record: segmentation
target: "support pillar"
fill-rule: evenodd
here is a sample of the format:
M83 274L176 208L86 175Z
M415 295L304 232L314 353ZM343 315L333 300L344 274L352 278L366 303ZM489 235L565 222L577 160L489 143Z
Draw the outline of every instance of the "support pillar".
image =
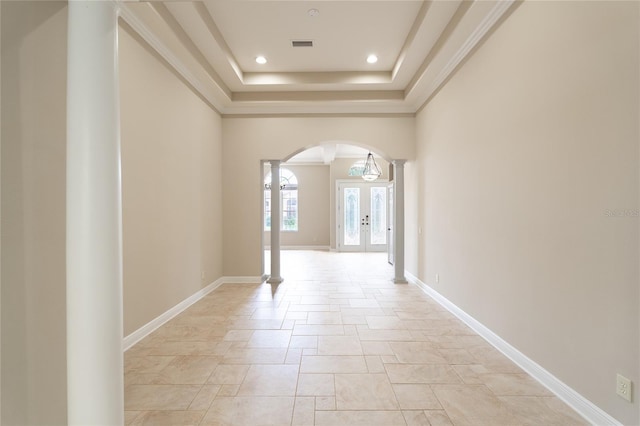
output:
M71 1L68 6L67 165L67 220L67 389L68 425L124 424L123 373L122 248L121 170L120 150L117 21L117 4L113 1Z
M405 229L404 216L404 168L405 160L393 160L392 163L394 167L394 180L395 184L394 193L394 205L395 209L394 218L394 283L408 283L405 277L404 252L405 247L404 240Z
M271 170L271 255L271 274L268 283L277 284L281 283L283 280L280 274L280 243L281 213L281 200L280 177L280 160L270 160Z

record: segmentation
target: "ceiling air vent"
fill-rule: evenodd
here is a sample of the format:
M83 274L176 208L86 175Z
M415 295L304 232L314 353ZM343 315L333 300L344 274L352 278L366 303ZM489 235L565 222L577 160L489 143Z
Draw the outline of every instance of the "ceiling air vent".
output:
M292 40L292 47L313 47L313 41L309 40Z

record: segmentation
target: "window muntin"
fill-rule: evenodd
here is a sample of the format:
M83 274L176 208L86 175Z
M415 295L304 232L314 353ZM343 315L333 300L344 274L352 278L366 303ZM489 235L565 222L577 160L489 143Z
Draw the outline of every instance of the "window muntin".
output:
M281 231L287 231L294 232L298 231L298 182L294 173L285 168L280 168L280 175L281 197ZM266 176L264 182L264 231L271 231L271 171Z

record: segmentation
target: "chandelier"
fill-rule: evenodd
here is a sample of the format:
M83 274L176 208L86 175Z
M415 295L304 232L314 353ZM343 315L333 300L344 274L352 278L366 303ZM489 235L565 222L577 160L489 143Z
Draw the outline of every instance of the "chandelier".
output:
M369 152L366 160L363 173L362 178L367 181L374 181L381 176L381 172L379 168L374 159L373 155Z

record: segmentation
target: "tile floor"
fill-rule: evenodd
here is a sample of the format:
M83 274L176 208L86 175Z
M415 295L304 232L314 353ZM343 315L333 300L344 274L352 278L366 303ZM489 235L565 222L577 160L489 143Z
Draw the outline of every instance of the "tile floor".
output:
M227 284L214 291L125 353L125 419L129 425L431 425L586 425L579 416L415 286L392 284L393 271L383 254L338 253L303 251L284 251L282 273L286 281L276 287L266 284Z

